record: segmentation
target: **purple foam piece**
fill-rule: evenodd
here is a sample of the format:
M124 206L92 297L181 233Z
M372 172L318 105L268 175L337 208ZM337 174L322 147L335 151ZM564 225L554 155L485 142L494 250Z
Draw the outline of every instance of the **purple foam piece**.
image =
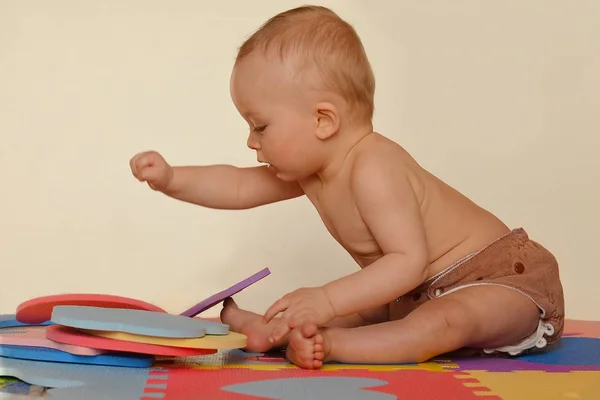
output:
M257 282L270 274L270 270L267 267L251 276L218 293L217 293L198 303L180 314L181 316L194 317L197 315L230 297L234 295L251 285Z

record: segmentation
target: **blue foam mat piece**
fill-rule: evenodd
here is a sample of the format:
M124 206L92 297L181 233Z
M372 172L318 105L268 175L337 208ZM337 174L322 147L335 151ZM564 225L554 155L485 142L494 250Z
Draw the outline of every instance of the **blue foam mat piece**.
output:
M103 400L107 399L130 400L137 400L147 397L144 390L149 378L150 368L137 368L117 367L34 361L8 358L0 356L0 375L11 376L33 385L49 388L48 394L52 399L61 400Z
M597 366L600 359L600 339L595 338L575 337L563 337L557 346L548 352L535 353L519 356L519 360L527 361L536 363L552 365L589 366Z
M0 345L0 356L10 358L38 361L42 361L77 364L83 364L141 368L146 368L151 367L154 361L154 357L135 354L123 353L115 353L103 354L92 356L85 356L72 354L55 349L36 347L31 347L8 345Z

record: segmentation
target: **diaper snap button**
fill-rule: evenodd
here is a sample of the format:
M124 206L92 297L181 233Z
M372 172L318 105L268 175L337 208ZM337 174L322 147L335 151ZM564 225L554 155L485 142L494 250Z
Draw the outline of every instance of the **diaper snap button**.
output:
M550 336L554 335L554 328L552 324L548 323L544 325L544 326L546 333Z
M436 288L438 289L435 289L434 294L437 298L438 297L442 294L443 290L441 288Z
M525 267L524 267L523 263L519 262L516 262L514 265L514 269L516 273L520 274L524 272Z

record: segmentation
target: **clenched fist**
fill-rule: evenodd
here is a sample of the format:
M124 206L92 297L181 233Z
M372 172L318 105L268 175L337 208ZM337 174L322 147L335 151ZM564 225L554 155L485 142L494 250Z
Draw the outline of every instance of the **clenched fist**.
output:
M173 172L172 168L159 153L152 151L146 151L148 152L137 153L130 161L130 165L132 173L139 181L143 182L145 181L153 190L162 191L166 190L172 180Z

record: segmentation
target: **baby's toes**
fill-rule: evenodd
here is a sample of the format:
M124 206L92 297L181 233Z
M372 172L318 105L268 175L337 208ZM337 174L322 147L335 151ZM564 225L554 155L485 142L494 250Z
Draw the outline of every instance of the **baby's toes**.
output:
M302 331L298 329L293 329L289 336L289 342L287 352L286 352L289 359L295 364L302 368L313 368L315 358L314 357L314 351L313 338L307 338L303 335Z
M318 329L317 325L310 323L304 323L300 328L300 330L302 334L305 338L314 338L317 333L318 335Z
M314 341L315 345L319 345L322 346L324 341L323 336L321 334L317 332L314 336Z
M315 361L317 361L322 362L324 358L324 352L322 351L315 351L314 353L314 357Z

